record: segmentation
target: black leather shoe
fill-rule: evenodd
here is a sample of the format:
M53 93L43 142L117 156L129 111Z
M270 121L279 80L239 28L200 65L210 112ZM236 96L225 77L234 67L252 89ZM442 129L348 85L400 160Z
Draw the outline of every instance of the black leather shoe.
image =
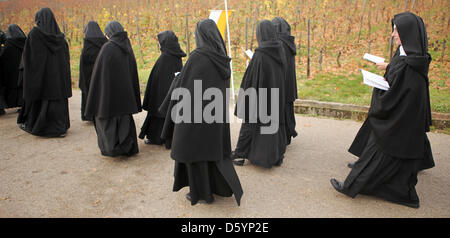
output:
M233 164L235 164L237 166L243 166L245 162L245 159L239 158L234 159L232 160Z
M345 194L344 191L344 187L343 183L333 178L330 181L333 187L339 192Z
M2 115L6 114L6 111L4 109L0 109L0 115Z
M186 195L186 199L190 201L191 201L191 197L190 193L187 193Z
M353 168L355 163L350 162L349 164L348 162L348 166L347 164L348 168Z
M19 128L25 131L26 131L26 125L23 123L19 123L18 126Z

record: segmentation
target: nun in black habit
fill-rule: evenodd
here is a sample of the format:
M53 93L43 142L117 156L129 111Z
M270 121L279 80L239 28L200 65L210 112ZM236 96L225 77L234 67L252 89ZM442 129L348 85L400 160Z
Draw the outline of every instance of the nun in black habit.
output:
M81 104L81 117L83 121L91 121L94 119L85 117L85 107L89 89L90 80L92 73L93 68L97 57L103 44L107 42L107 40L100 28L97 22L93 21L89 21L84 30L85 37L84 38L84 45L81 53L80 60L79 87L82 93Z
M182 51L178 42L178 38L173 31L165 31L158 34L158 38L160 49L162 53L156 62L149 76L143 103L143 109L148 111L147 116L141 130L139 137L141 139L147 138L145 141L146 144L155 144L160 145L164 143L168 149L171 147L171 139L167 141L161 138L162 131L166 115L159 112L158 110L165 98L168 92L176 73L181 71L182 67L182 57L186 56L185 52Z
M34 135L48 137L64 137L70 126L68 100L72 95L69 48L63 34L60 30L53 14L49 8L43 8L36 13L35 20L36 25L30 32L26 40L22 57L23 71L23 94L24 104L17 121L20 128Z
M295 57L297 53L295 42L295 37L291 35L291 28L287 21L280 17L275 17L272 21L277 31L278 38L281 42L285 53L286 61L286 69L285 92L285 109L286 125L285 123L286 130L287 142L288 146L291 142L291 138L297 137L297 133L295 129L296 125L294 109L294 102L298 97L297 85L296 76Z
M180 88L187 89L194 98L194 79L202 82L202 91L196 93L203 93L208 89L215 88L221 91L223 121L208 123L202 118L201 123L194 123L194 112L190 122L180 122L174 123L171 157L175 160L174 182L173 191L178 191L184 187L189 186L191 191L185 196L194 205L199 201L210 203L214 200L213 194L226 197L234 195L238 206L243 193L241 185L231 160L231 150L230 129L226 104L228 95L226 91L230 84L230 59L227 55L224 42L216 24L213 20L208 19L198 22L195 34L197 47L191 54L181 72L174 88ZM171 101L167 110L169 115L177 101ZM202 106L202 112L209 101L204 99L203 104L197 106ZM194 109L194 100L191 100L191 108ZM167 117L165 127L170 124ZM175 118L171 119L176 122Z
M93 69L86 106L85 117L94 119L94 123L98 138L98 144L103 156L131 156L139 152L138 148L135 124L132 115L141 111L141 104L138 73L135 57L127 34L119 22L114 21L109 23L105 29L106 36L110 40L103 45L99 53Z
M0 116L5 114L5 110L3 109L7 108L6 100L5 99L4 95L5 87L3 86L2 75L1 71L0 72ZM1 29L0 32L0 56L2 55L4 46L4 42L6 41L6 37L4 32ZM0 66L0 71L1 69L1 67Z
M253 101L243 94L239 93L236 107L235 114L243 120L237 145L233 155L235 165L243 165L246 158L253 164L267 168L271 168L274 165L278 166L282 164L287 141L285 122L285 96L284 92L285 84L285 53L277 37L274 24L268 20L263 20L257 26L256 33L258 45L245 73L241 85L241 90L246 90L255 89L258 96L257 100ZM277 119L269 123L263 123L264 121L260 116L259 111L267 105L269 114L279 113ZM262 127L267 127L271 123L277 125L278 129L275 133L269 134L262 133ZM261 89L267 89L267 98L262 100L259 99ZM277 100L278 111L270 106L272 100ZM272 89L278 89L279 93L278 97L272 96L271 93ZM255 108L258 110L253 113L251 111Z
M17 24L11 24L7 29L5 45L2 53L0 57L0 68L1 76L3 83L4 91L4 97L6 104L6 108L10 108L21 107L23 104L23 94L22 87L19 83L19 67L26 38L25 34L23 32Z
M421 18L412 13L406 12L394 16L392 23L394 36L399 45L396 53L387 67L384 77L391 87L386 91L374 88L371 105L368 116L348 152L360 157L343 183L335 179L331 179L332 186L338 191L353 198L358 194L372 195L396 203L415 208L419 208L419 198L415 189L418 171L424 169L433 167L434 163L430 145L426 134L431 124L428 71L431 57L428 53L427 36L425 26Z

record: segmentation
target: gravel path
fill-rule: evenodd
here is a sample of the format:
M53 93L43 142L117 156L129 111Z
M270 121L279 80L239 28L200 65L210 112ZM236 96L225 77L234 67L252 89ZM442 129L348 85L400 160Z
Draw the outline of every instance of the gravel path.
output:
M23 132L17 127L15 110L7 110L7 114L0 117L0 217L450 217L450 136L444 134L428 133L436 163L436 168L419 173L417 189L421 202L421 208L415 209L405 207L367 196L357 196L354 200L334 191L328 180L333 177L343 180L350 171L345 165L356 158L346 151L362 123L359 122L309 117L297 115L297 130L299 134L288 148L282 166L267 170L247 164L243 167L236 167L244 192L241 207L237 206L233 198L216 197L216 202L210 205L200 204L193 206L185 199L188 187L177 193L172 192L174 162L169 155L169 151L160 146L146 145L139 139L140 154L130 158L111 158L101 156L93 124L80 121L80 92L74 89L74 95L70 100L71 127L66 137L61 139L49 139L36 137ZM232 145L236 144L240 126L237 122L231 125ZM139 131L145 117L145 112L135 115L136 124Z

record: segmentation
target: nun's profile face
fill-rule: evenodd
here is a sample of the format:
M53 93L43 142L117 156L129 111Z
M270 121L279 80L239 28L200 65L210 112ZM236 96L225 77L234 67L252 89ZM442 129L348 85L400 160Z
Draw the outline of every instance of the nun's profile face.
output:
M391 35L391 37L393 37L395 41L395 42L397 45L401 45L401 43L402 45L401 40L396 27L394 25L394 29Z

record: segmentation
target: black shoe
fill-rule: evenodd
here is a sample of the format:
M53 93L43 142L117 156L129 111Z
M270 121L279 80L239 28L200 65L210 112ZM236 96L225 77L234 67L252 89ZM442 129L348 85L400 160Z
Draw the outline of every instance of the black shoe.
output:
M232 151L231 154L231 158L232 160L237 159L239 158L235 151Z
M0 115L4 115L6 113L4 109L0 109Z
M332 185L335 189L337 191L341 193L345 194L344 190L344 186L343 183L333 178L330 181Z
M26 131L26 125L23 123L19 123L18 126L19 128L25 131Z
M149 139L145 139L144 142L144 143L148 145L152 144L150 140Z
M234 159L232 160L233 164L235 164L237 166L243 166L245 162L245 159L239 158Z
M187 200L191 201L191 197L190 193L187 193L185 197L186 197Z
M280 159L275 165L275 166L279 166L278 167L282 165L283 161L283 159Z
M347 167L349 168L353 168L355 164L353 161L353 163L351 162L349 163L348 163Z

